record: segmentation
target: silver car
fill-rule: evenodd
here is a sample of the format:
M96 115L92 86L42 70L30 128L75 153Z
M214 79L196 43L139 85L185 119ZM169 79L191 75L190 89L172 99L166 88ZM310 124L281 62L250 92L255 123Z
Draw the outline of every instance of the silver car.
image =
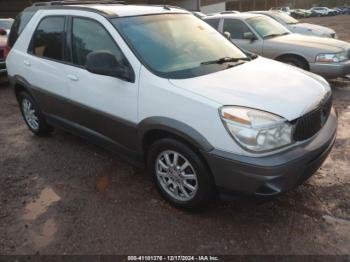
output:
M222 15L211 16L203 19L208 23L225 35L230 35L231 41L243 49L266 57L290 64L323 76L327 78L331 78L344 77L350 74L350 44L346 42L334 39L301 35L292 33L286 28L274 20L264 15L245 13L240 14Z
M308 35L323 37L337 38L336 32L332 29L327 27L322 26L308 23L303 23L281 11L253 11L250 13L258 14L262 14L270 17L280 23L287 28L292 32L301 34Z

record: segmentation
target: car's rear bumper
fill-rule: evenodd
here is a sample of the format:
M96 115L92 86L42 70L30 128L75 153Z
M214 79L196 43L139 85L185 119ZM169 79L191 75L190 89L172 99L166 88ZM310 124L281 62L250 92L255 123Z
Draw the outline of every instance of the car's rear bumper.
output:
M315 173L327 157L330 152L335 141L337 125L337 117L333 109L324 127L310 141L280 153L269 156L259 157L253 157L239 156L234 154L216 150L209 152L205 156L213 174L216 185L220 192L228 193L237 192L259 196L272 196L290 190L303 182Z
M350 74L350 60L348 60L343 62L337 63L310 63L310 71L317 74L321 75L326 78L333 79L331 78L344 77Z
M5 75L7 74L6 65L5 61L0 61L0 76Z

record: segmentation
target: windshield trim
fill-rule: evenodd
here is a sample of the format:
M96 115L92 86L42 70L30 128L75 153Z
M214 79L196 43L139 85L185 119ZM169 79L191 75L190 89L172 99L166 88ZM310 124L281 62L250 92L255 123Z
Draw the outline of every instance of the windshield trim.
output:
M143 66L156 76L167 79L186 79L210 74L225 70L230 69L230 67L226 65L222 64L215 64L203 66L199 64L196 68L182 70L170 72L162 72L154 69L149 65L145 61L143 58L117 26L113 22L113 21L122 19L127 18L149 16L156 16L173 14L176 15L190 15L195 17L192 13L185 13L179 12L177 13L160 13L139 15L135 15L119 17L109 17L108 20L126 44L131 51L136 57ZM227 40L228 41L245 55L245 59L249 57L246 52L231 41ZM200 72L194 73L193 70L196 69L201 69ZM201 19L196 17L196 18L202 21Z

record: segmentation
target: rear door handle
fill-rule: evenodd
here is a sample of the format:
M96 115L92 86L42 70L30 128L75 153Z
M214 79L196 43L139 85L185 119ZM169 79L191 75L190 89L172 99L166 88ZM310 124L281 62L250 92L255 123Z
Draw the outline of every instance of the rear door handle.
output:
M25 60L24 63L25 66L30 67L31 66L30 62Z
M67 78L73 81L77 81L80 79L76 76L71 74L69 74L68 73Z

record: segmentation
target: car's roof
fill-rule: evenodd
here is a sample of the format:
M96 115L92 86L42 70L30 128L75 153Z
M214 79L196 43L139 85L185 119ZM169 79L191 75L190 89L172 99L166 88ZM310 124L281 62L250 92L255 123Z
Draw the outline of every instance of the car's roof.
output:
M67 4L63 5L53 5L47 4L49 5L38 6L34 6L31 8L40 9L71 9L75 10L79 9L98 12L104 14L108 16L116 16L120 17L131 16L147 15L156 14L182 13L190 13L190 12L178 7L171 6L165 5L139 5L117 4L75 4L71 5Z
M235 18L246 19L254 17L261 16L260 14L248 13L238 13L232 14L232 13L230 14L215 14L205 17L204 19L221 18L231 18L229 17Z

